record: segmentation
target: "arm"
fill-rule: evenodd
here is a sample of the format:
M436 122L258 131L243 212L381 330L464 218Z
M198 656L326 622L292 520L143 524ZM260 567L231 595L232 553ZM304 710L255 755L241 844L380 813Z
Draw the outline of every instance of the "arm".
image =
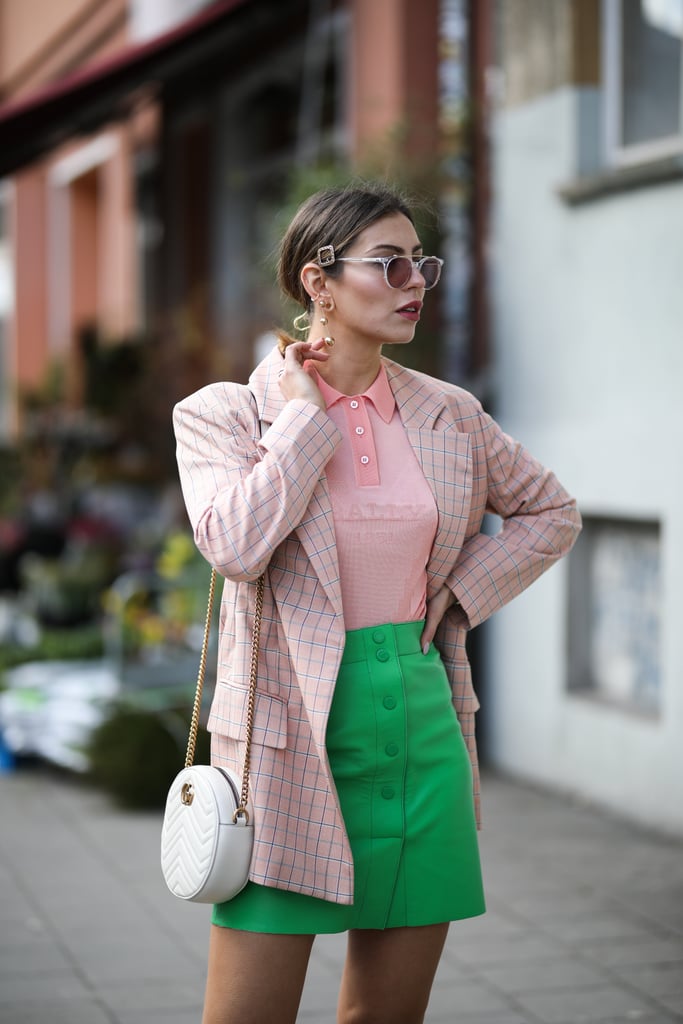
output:
M503 521L501 530L493 537L478 532L465 543L447 583L460 606L451 612L463 618L463 625L476 626L524 590L558 560L569 552L581 530L581 519L575 502L550 470L541 465L523 446L505 434L492 418L479 410L480 429L471 437L476 456L482 458L480 471L486 474L486 510L500 516Z
M174 412L178 465L183 494L198 550L226 577L236 580L256 579L265 568L275 547L287 537L303 518L312 494L341 436L323 409L302 397L288 402L260 441L257 409L248 388L233 384L210 385L176 405Z

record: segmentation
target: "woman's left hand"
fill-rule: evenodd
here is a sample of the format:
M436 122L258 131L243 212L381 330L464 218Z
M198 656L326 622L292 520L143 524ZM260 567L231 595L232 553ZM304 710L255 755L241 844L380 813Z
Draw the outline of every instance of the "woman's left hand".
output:
M425 625L421 639L422 651L426 654L442 619L448 608L456 603L456 597L445 584L427 603L426 618Z

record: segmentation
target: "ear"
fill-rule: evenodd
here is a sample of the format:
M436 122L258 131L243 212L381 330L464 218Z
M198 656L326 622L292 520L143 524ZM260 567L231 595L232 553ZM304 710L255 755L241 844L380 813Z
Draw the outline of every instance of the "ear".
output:
M314 301L321 295L327 294L326 287L327 279L323 269L316 263L310 262L305 264L300 273L300 279L304 288L312 301Z

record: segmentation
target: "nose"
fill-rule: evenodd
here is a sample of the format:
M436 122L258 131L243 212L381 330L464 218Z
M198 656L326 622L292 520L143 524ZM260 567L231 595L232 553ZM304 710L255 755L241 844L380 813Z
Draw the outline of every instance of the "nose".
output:
M426 281L420 269L417 261L412 261L412 270L407 287L418 287L426 290Z

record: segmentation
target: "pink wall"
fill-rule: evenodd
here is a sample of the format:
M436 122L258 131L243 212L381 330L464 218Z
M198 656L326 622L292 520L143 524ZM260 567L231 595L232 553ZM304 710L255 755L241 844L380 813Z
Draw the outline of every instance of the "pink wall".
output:
M360 157L395 137L400 155L419 160L435 160L438 152L438 0L350 0L352 24L350 62L350 132L352 152Z

